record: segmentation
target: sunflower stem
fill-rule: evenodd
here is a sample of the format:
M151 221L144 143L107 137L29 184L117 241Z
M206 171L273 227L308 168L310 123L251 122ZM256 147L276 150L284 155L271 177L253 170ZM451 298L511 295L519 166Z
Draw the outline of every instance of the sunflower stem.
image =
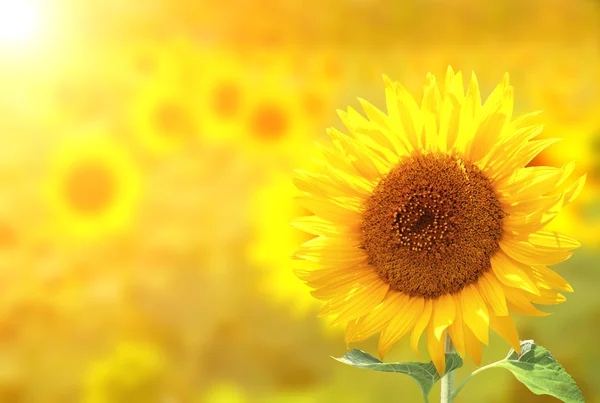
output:
M441 403L454 403L454 384L455 376L454 371L450 371L443 376L441 380ZM445 345L445 353L455 353L455 350L449 335L446 332Z
M481 367L474 371L465 378L458 386L454 391L453 398L455 398L469 380L474 376L483 371L493 367L506 360L501 360L496 362L495 362L485 366Z

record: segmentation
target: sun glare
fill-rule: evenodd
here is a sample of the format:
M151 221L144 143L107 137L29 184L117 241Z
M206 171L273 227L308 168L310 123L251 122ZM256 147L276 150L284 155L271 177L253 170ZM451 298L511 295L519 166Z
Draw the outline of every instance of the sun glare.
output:
M0 0L0 44L4 45L15 46L22 45L34 39L40 28L40 16L39 10L34 3L28 1L10 0Z

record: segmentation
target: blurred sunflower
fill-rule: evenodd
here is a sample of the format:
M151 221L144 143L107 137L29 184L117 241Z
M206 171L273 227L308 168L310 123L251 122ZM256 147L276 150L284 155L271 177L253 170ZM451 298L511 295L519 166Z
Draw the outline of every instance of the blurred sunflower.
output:
M201 114L196 110L198 103L196 97L190 89L182 84L177 77L162 77L158 75L143 85L135 95L130 106L130 115L129 120L133 136L150 152L157 155L167 155L192 145L202 132L200 118Z
M575 166L571 163L561 167L525 167L532 158L558 139L534 140L543 126L529 123L535 112L512 120L514 97L507 73L482 106L478 83L473 74L465 96L461 71L456 74L448 67L443 93L439 91L434 75L428 74L421 106L399 83L386 80L387 115L361 99L368 120L351 108L339 114L351 136L331 128L328 132L335 147L322 147L326 161L321 162L319 173L300 171L295 181L297 187L306 194L304 205L316 215L297 218L293 223L297 228L318 236L303 244L295 256L312 264L314 269L295 272L312 288L314 297L327 301L320 315L337 315L332 324L346 324L347 342L361 341L380 331L379 353L382 358L396 342L410 331L411 346L417 355L419 338L425 331L429 353L439 373L445 370L444 344L447 333L459 354L468 355L478 366L482 352L481 343L488 344L490 327L519 351L519 337L508 310L527 315L547 315L530 304L558 304L566 298L556 291L572 291L571 286L560 276L546 267L568 259L579 243L570 237L542 229L582 190L585 176L566 186Z
M202 54L203 62L202 67L199 73L201 82L199 93L200 102L198 113L202 114L204 125L204 136L219 140L228 139L238 135L242 128L241 121L241 116L248 97L248 73L244 64L240 57L232 52L220 51L207 51Z
M164 402L166 397L163 390L165 377L165 358L158 347L141 343L121 343L110 355L94 363L89 369L85 376L83 403L139 403Z
M54 150L47 173L45 191L51 212L54 226L71 236L84 238L100 236L120 231L129 225L138 201L141 182L140 171L126 150L108 137L94 134L66 140Z
M331 76L322 72L307 69L300 72L300 81L298 84L299 97L303 114L312 127L319 132L330 123L329 116L327 112L334 108L343 88L340 77Z
M293 77L283 74L271 74L268 70L251 86L247 103L242 118L241 147L250 155L256 158L261 162L277 162L288 163L297 160L302 153L298 151L307 147L314 136L309 129L309 125L303 114L301 99L295 85Z

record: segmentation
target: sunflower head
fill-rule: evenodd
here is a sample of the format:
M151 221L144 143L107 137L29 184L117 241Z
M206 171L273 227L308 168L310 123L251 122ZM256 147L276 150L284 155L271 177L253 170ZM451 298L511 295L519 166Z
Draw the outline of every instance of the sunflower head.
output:
M302 98L300 93L293 84L293 76L288 73L273 68L273 74L269 74L271 70L265 70L259 80L250 87L242 112L239 141L245 151L252 157L267 161L302 161L298 150L305 149L311 140L306 135L309 124L302 107Z
M157 77L155 81L147 83L135 96L130 108L130 123L133 136L150 152L157 155L168 155L184 149L194 143L202 131L201 120L194 110L197 103L194 97L176 80Z
M558 291L573 291L565 280L546 266L566 260L580 243L565 235L544 229L563 207L574 199L583 187L585 176L571 180L575 164L569 163L562 167L526 166L533 158L558 139L536 139L543 126L531 122L537 112L513 119L513 90L507 74L482 105L477 78L472 74L465 94L462 74L448 68L443 89L439 88L434 75L428 74L420 104L398 83L385 78L387 114L360 98L367 119L351 108L338 112L349 133L345 134L333 129L327 130L333 144L320 146L324 157L317 172L299 171L294 183L305 194L300 199L314 215L297 218L293 225L317 237L302 244L295 256L306 261L313 267L296 273L311 287L316 298L328 301L320 314L336 316L333 324L346 324L347 342L360 341L380 332L379 351L382 358L396 341L409 333L411 346L418 356L418 340L425 332L429 353L438 371L444 373L444 341L447 333L459 354L470 357L477 365L481 359L481 343L488 344L490 328L506 339L516 351L520 348L518 335L510 311L528 315L547 315L531 304L556 304L566 300Z
M127 151L116 142L101 134L92 135L69 139L57 146L51 159L45 184L45 193L54 227L70 237L87 238L110 234L124 229L129 224L138 201L141 181L139 169Z
M242 129L242 118L247 101L249 88L249 76L243 59L233 52L211 50L203 53L203 62L200 74L200 83L199 100L205 128L204 135L211 139L220 140L234 138Z

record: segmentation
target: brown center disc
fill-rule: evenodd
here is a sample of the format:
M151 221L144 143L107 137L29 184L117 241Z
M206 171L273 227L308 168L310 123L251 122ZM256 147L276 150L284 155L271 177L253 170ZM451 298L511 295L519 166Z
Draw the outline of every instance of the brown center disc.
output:
M448 293L457 293L469 284L476 282L481 274L490 269L490 258L498 250L502 232L502 222L505 215L490 181L477 166L446 154L425 154L406 158L394 167L376 187L367 202L362 224L363 244L371 264L382 279L394 289L408 295L434 299Z

